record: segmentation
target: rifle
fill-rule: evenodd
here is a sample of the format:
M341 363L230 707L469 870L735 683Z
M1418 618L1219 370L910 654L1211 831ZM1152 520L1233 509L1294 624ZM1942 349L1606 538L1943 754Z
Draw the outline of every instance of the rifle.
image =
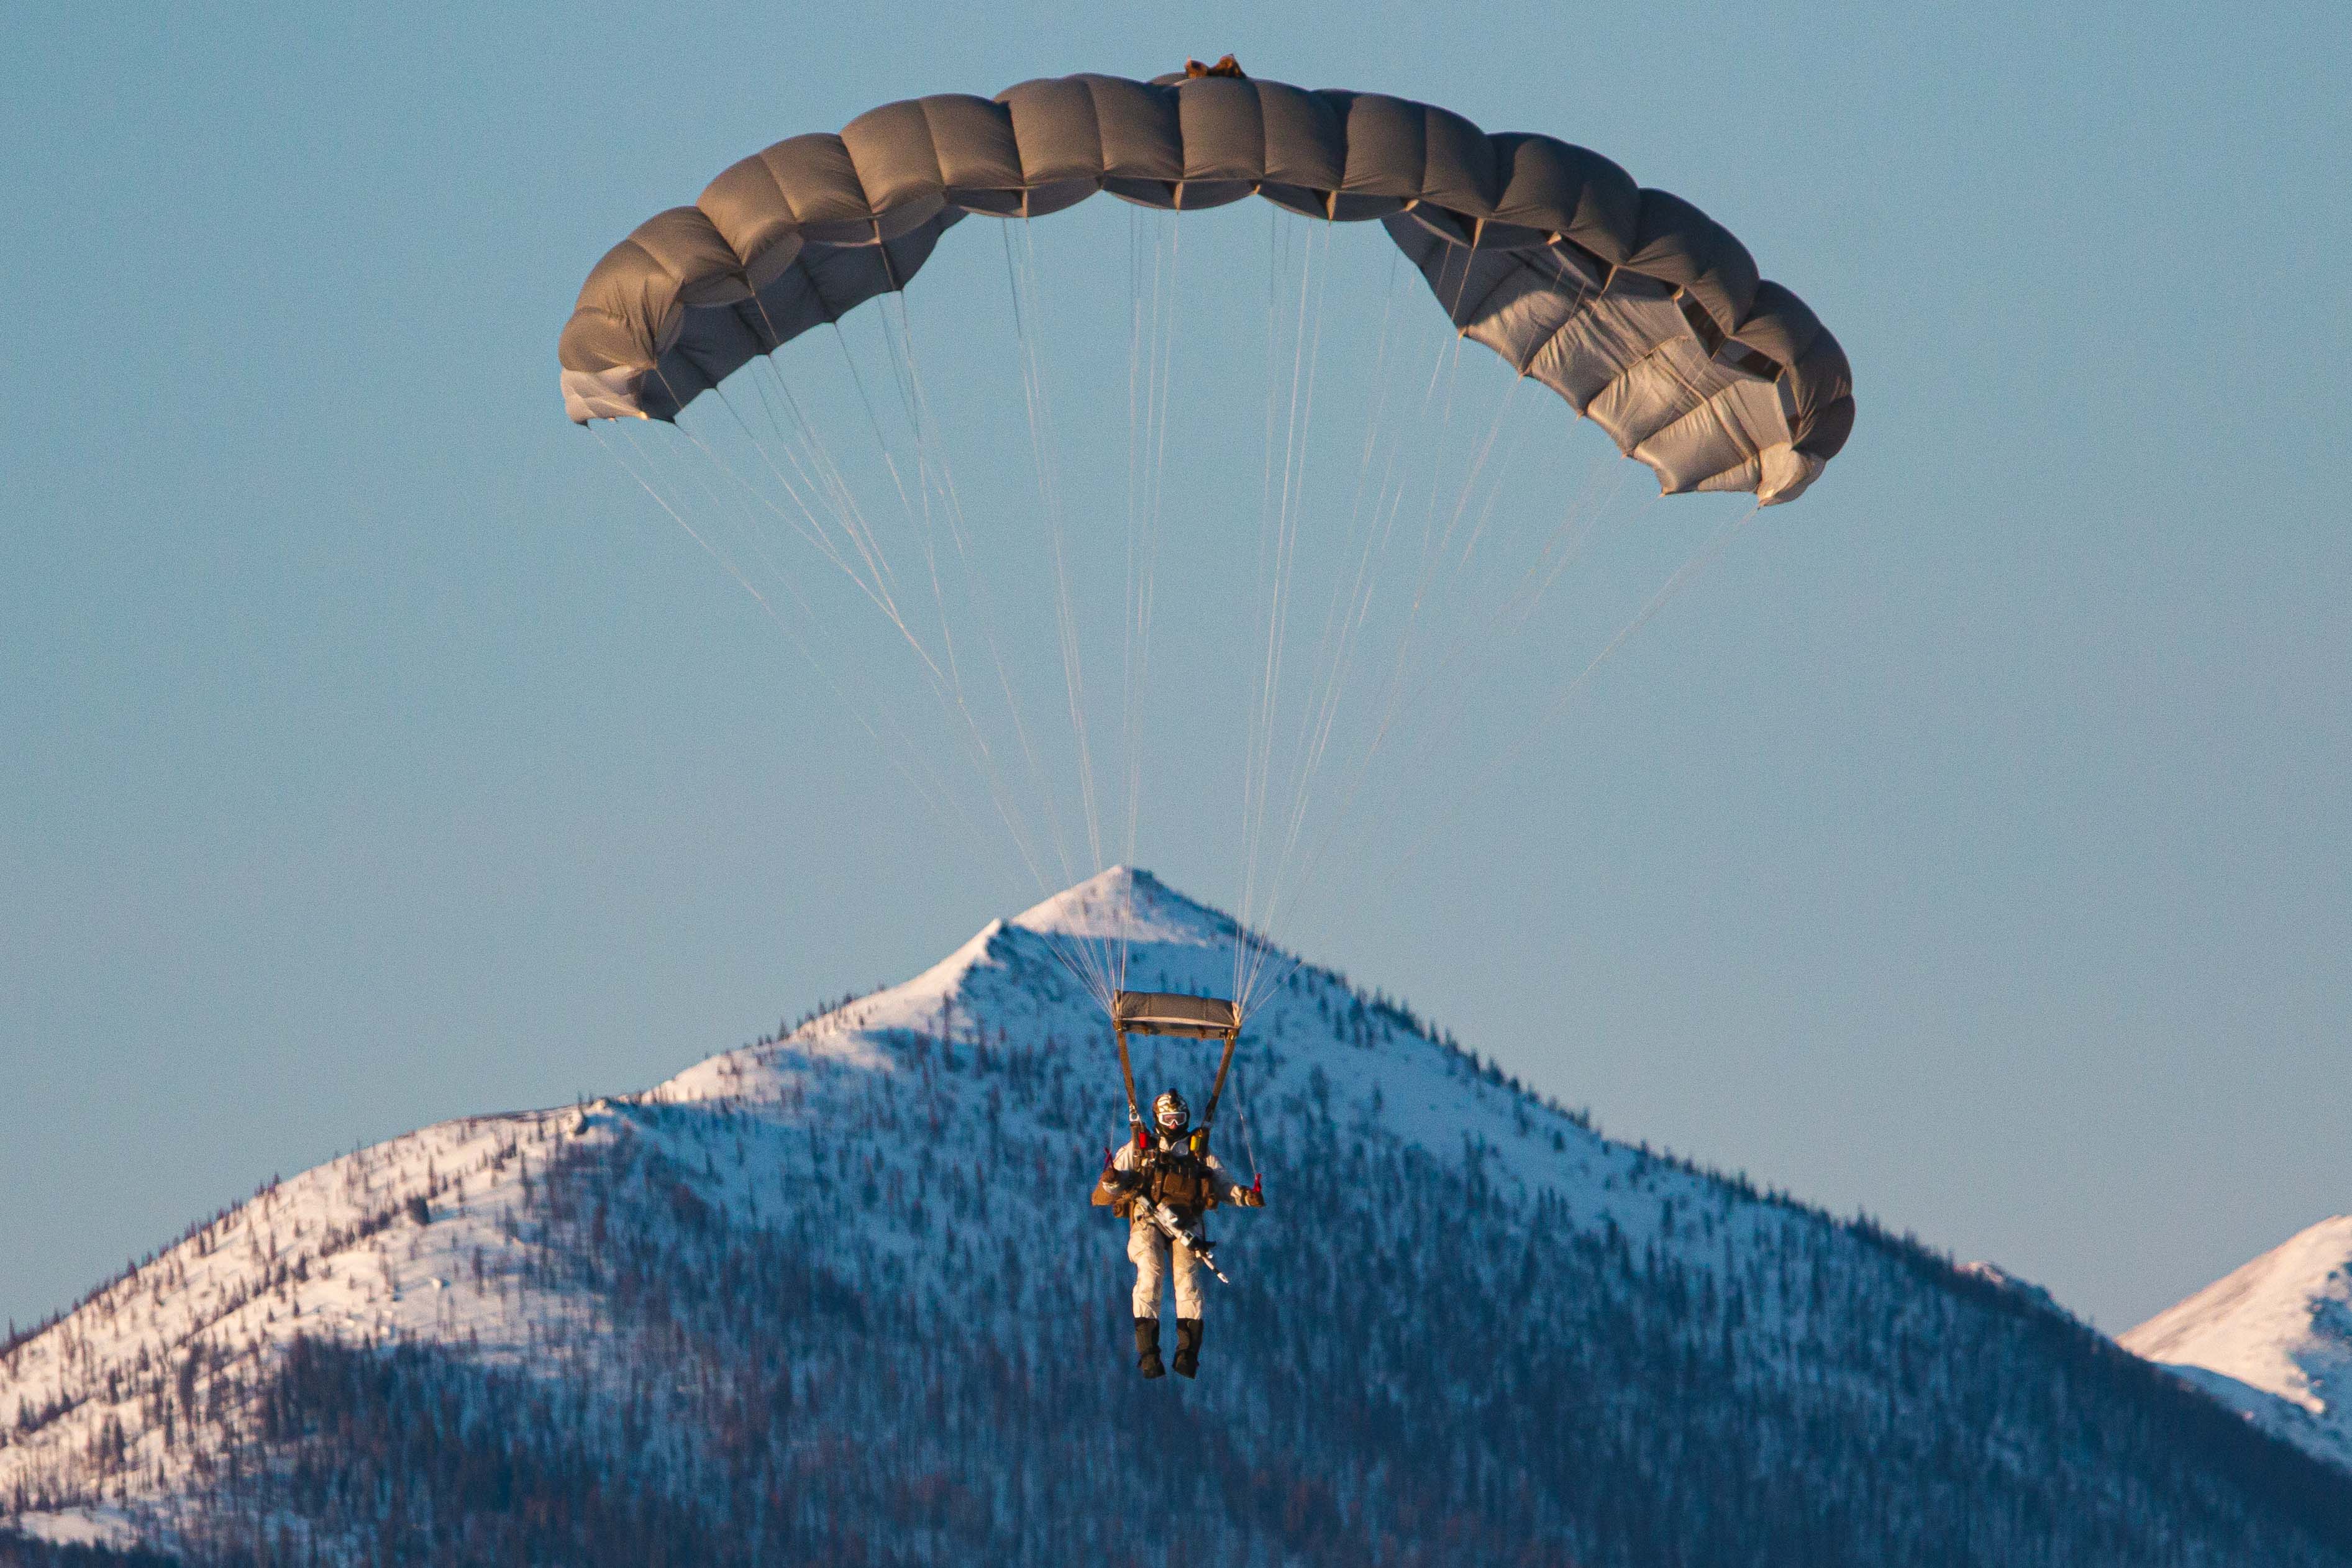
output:
M1196 1222L1188 1225L1176 1211L1164 1202L1150 1203L1144 1211L1170 1239L1184 1247L1204 1267L1223 1283L1232 1283L1214 1262L1213 1246ZM1139 1194L1138 1205L1142 1207L1143 1199Z

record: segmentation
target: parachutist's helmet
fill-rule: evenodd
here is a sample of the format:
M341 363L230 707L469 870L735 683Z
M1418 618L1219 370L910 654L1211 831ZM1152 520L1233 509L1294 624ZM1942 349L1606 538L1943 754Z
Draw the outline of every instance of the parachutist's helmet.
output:
M1171 1089L1157 1097L1153 1103L1153 1119L1160 1131L1169 1134L1179 1132L1188 1124L1190 1117L1189 1105L1181 1093Z

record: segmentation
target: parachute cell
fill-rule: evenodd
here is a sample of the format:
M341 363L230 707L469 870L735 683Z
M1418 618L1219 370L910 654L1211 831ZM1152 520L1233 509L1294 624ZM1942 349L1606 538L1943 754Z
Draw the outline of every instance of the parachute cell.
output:
M574 421L625 417L667 420L750 360L909 281L948 228L968 215L1040 217L1102 191L1154 208L1192 211L1256 195L1295 212L1339 223L1379 219L1459 330L1558 394L1657 474L1663 490L1752 490L1761 505L1794 500L1842 447L1853 422L1851 369L1836 341L1794 294L1760 278L1746 247L1694 205L1640 186L1607 158L1540 134L1487 133L1449 110L1402 99L1218 75L1146 81L1084 75L1024 82L996 98L942 95L884 105L834 134L799 135L740 162L715 179L694 205L657 214L609 252L590 274L559 345L566 411Z

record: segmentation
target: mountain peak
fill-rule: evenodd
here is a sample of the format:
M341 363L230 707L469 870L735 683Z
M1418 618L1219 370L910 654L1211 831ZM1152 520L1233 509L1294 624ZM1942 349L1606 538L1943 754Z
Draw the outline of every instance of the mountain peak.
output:
M2337 1215L2317 1223L2121 1336L2122 1346L2167 1368L2315 1455L2352 1468L2352 1215Z
M1034 1041L1088 1037L1107 1030L1109 989L1117 986L1230 995L1235 985L1237 923L1230 917L1171 889L1149 871L1116 865L1039 902L1011 920L992 920L945 958L906 982L859 996L806 1022L788 1037L713 1055L647 1092L656 1101L668 1103L786 1093L813 1053L865 1067L879 1063L875 1042L894 1030L950 1036L975 1019L988 1019L1001 1033Z
M1236 926L1230 917L1172 890L1149 871L1119 865L1109 868L1032 906L1010 922L1014 927L1051 938L1083 941L1121 941L1189 946L1220 945L1231 941Z

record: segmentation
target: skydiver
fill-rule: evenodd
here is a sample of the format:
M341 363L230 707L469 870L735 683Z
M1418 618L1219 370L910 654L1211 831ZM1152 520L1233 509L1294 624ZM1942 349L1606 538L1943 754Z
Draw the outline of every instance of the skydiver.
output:
M1262 1191L1255 1185L1243 1187L1203 1142L1195 1153L1188 1102L1172 1088L1153 1100L1151 1132L1125 1142L1104 1170L1090 1201L1130 1221L1128 1255L1138 1271L1132 1295L1139 1370L1147 1380L1165 1375L1160 1347L1163 1240L1172 1265L1179 1331L1172 1367L1181 1376L1195 1377L1202 1339L1203 1299L1198 1278L1199 1258L1184 1243L1166 1237L1150 1215L1152 1203L1166 1203L1187 1228L1197 1227L1204 1212L1223 1203L1244 1207L1264 1207Z

